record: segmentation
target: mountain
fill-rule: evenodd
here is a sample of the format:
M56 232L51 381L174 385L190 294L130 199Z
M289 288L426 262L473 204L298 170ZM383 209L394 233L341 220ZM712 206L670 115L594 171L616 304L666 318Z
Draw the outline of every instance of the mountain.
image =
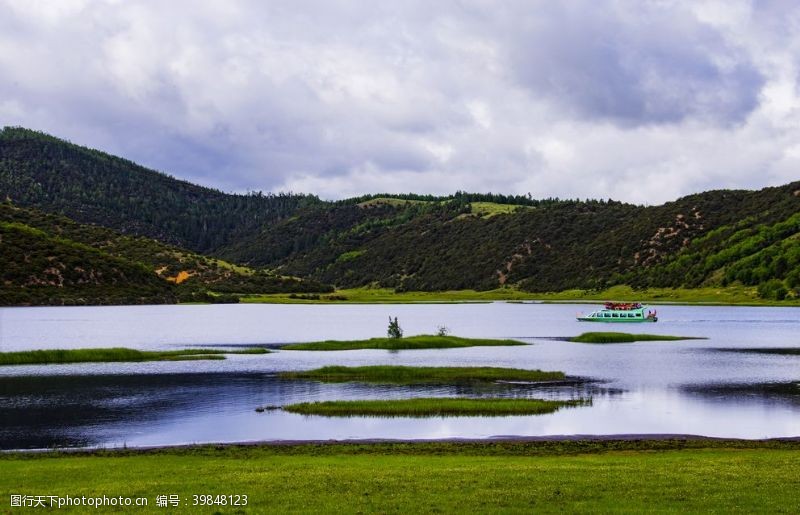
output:
M146 267L64 238L56 237L21 223L0 222L0 305L106 304L168 303L176 301L174 287L154 274Z
M491 289L510 284L529 291L558 291L574 288L598 289L622 283L637 286L691 287L739 282L756 285L773 280L786 281L787 292L795 287L800 260L794 251L800 231L796 221L800 210L800 182L780 187L751 191L714 191L693 195L659 206L645 207L610 201L549 201L536 206L469 201L455 196L426 201L394 199L309 207L290 219L281 220L218 250L219 255L234 261L273 267L288 273L348 287L374 285L405 290ZM743 271L758 268L752 276ZM726 249L736 245L735 254ZM774 271L768 266L775 260Z
M195 185L140 166L130 161L95 150L75 145L42 133L18 127L5 127L0 134L0 199L11 199L15 204L64 215L78 222L105 226L121 233L145 236L199 252L208 252L268 223L289 216L300 207L320 203L316 197L305 195L281 194L262 194L234 195Z
M330 292L332 288L314 281L276 275L267 271L235 265L140 236L123 235L102 227L81 224L62 216L50 214L27 208L19 208L7 202L0 204L0 268L3 272L0 284L0 305L69 303L73 304L168 303L178 301L233 301L234 297L219 294L296 292Z
M25 129L7 127L0 135L0 199L62 216L114 230L113 245L103 246L104 236L85 238L51 218L38 228L73 240L144 265L179 283L178 295L194 283L199 291L251 293L289 286L269 282L297 276L311 282L291 284L300 292L309 288L379 286L403 291L469 289L483 290L509 286L535 292L604 288L615 285L674 287L721 286L738 283L758 287L762 296L775 299L800 296L800 255L799 251L800 182L753 191L721 190L690 195L659 206L640 206L613 201L549 199L459 192L448 196L379 194L326 203L311 195L232 195L180 181L122 159ZM169 247L156 249L154 239ZM19 222L38 227L30 218Z

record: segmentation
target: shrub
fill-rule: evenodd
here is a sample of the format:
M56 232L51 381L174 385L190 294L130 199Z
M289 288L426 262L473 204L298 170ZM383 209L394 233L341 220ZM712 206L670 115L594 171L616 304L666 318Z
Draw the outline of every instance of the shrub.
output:
M776 300L784 300L788 293L788 291L781 280L777 279L772 279L759 285L758 290L759 296L765 299Z

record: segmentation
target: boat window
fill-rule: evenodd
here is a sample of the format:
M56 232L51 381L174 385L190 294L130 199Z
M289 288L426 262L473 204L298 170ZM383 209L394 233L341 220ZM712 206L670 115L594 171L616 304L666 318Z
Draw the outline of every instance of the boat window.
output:
M616 317L614 318L618 317L618 314L617 313L613 313L612 317Z

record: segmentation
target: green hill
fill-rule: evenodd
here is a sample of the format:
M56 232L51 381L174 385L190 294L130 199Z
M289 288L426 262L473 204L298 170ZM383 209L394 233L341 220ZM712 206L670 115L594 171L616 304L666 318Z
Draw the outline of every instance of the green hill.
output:
M314 196L286 194L262 194L234 195L199 186L147 169L127 160L67 142L42 133L21 128L7 127L0 132L0 200L7 198L19 205L64 215L79 222L101 225L123 233L149 237L196 251L208 252L232 240L236 235L252 231L266 223L289 216L300 207L319 203Z
M726 285L738 282L745 285L758 286L760 296L779 301L790 294L796 295L800 280L800 212L796 212L786 218L778 220L749 217L732 224L723 225L693 240L681 251L668 257L655 266L633 272L622 280L638 286L670 286L676 284L686 287L694 287L710 285Z
M572 288L596 289L615 285L692 287L741 281L746 284L760 284L775 278L786 281L786 288L793 289L799 265L796 255L796 219L800 209L800 182L758 191L713 191L687 197L660 206L646 207L607 201L550 201L539 205L487 210L482 203L455 198L433 199L423 203L338 204L309 208L288 219L272 224L219 250L219 254L229 260L279 268L287 273L314 278L343 287L376 285L404 290L492 289L504 285L516 285L527 291L559 291ZM774 261L778 274L765 274L763 269L750 276L738 270L769 266ZM729 248L735 246L735 261Z
M314 281L276 275L267 271L235 265L143 237L126 236L105 228L77 223L65 217L17 207L7 203L0 203L0 221L6 229L0 250L1 265L8 275L0 304L53 303L69 302L102 303L173 302L177 299L205 301L234 300L214 294L302 292L330 292L332 288ZM82 275L90 264L96 264L95 268L132 269L120 276L108 273L90 275L96 282L89 281ZM46 268L52 276L56 269L66 280L60 281L42 273ZM58 262L58 266L41 268L46 263Z
M598 289L623 284L639 287L691 287L739 284L757 286L763 298L797 297L800 271L798 217L800 213L800 182L755 191L721 190L692 195L658 206L641 206L612 201L550 199L458 192L450 196L377 194L327 203L308 195L232 195L177 180L127 161L25 129L7 128L0 135L0 199L115 230L114 237L95 228L28 213L20 220L6 213L6 220L19 222L149 267L160 276L178 281L177 295L204 291L248 293L278 291L326 290L325 283L343 287L379 286L405 291L486 290L508 285L531 292L552 292L575 288ZM311 282L290 281L297 276Z
M0 241L2 245L0 255L0 305L109 304L168 303L176 301L175 288L169 283L161 279L144 266L67 239L52 236L42 231L20 223L0 222Z

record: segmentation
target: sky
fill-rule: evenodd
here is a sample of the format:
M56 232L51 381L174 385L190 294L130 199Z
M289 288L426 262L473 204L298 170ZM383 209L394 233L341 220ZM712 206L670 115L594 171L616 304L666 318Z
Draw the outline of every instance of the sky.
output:
M774 0L688 0L684 1L542 0L412 0L172 1L0 0L0 125L28 127L124 157L179 178L228 191L294 191L335 199L375 192L448 194L457 190L568 198L605 198L654 205L711 188L759 188L800 179L800 2Z

